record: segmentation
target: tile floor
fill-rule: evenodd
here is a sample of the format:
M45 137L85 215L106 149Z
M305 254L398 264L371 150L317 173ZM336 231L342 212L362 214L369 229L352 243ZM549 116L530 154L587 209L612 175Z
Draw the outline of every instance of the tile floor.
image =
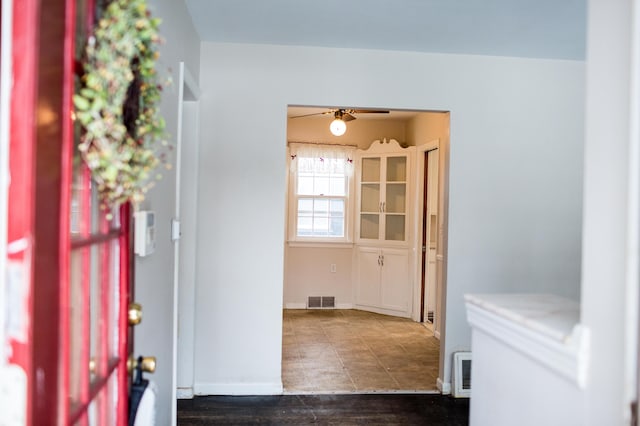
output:
M283 316L283 382L285 393L317 393L422 392L436 391L439 354L439 340L422 324L406 319L355 310L285 310Z

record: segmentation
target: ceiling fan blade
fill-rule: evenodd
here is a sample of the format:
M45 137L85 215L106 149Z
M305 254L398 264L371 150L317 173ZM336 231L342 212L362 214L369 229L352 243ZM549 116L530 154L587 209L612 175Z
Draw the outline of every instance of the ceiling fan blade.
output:
M345 122L351 121L356 119L357 118L347 112L344 112L342 116L342 120Z
M349 113L353 113L357 114L366 113L385 114L387 114L391 111L385 110L348 110Z
M288 117L292 119L295 118L299 118L312 116L321 115L325 115L333 113L333 111L324 111L326 112L321 112L294 116Z

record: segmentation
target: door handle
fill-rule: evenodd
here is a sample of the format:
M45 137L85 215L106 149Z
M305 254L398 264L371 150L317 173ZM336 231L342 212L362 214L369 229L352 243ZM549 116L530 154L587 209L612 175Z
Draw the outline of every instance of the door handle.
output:
M382 212L385 212L386 208L386 202L382 202Z
M128 324L131 326L139 325L142 320L142 307L140 304L136 303L132 303L129 305L128 312Z
M384 266L384 255L381 255L381 266Z
M140 367L142 371L150 373L154 373L156 369L156 357L152 356L146 357L141 357ZM130 374L138 365L138 360L131 355L127 360L127 370Z

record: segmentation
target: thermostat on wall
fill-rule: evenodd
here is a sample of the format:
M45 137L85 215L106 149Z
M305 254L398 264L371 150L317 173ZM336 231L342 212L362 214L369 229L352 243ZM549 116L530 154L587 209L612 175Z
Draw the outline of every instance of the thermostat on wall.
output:
M134 253L143 257L152 254L155 249L155 213L152 211L139 211L134 213Z

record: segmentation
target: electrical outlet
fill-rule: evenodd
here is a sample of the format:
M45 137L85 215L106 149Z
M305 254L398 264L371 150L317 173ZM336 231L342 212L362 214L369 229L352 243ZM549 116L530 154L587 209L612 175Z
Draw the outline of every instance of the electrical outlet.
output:
M330 272L332 273L336 273L337 271L337 265L335 264L331 264L330 267Z

